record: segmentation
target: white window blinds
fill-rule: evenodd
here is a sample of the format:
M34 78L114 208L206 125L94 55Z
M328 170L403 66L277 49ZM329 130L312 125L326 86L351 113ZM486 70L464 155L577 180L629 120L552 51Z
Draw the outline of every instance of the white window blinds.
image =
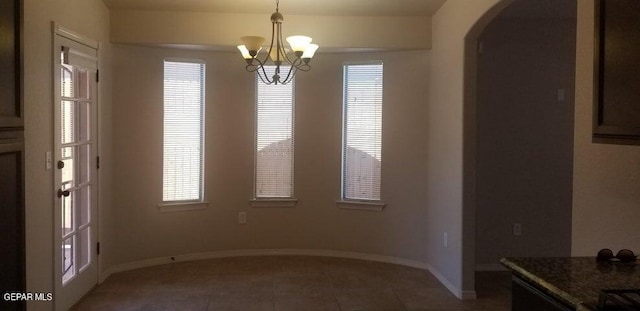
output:
M203 201L203 147L205 66L203 62L183 61L164 61L164 137L163 184L163 201L167 202L186 201Z
M382 121L383 75L383 63L344 65L343 133L343 148L342 183L343 199L360 200L380 200L381 177Z
M256 103L257 109L256 132L255 194L255 198L289 198L293 196L293 159L294 147L293 127L294 105L294 88L295 80L286 85L276 84L266 85L256 74ZM275 66L266 66L267 77L274 74ZM281 72L287 72L289 68L281 67Z

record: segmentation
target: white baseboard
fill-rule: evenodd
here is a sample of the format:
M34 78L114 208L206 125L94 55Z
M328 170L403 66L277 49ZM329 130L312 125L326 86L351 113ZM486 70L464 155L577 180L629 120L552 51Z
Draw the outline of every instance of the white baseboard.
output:
M475 270L478 271L509 271L506 267L500 264L476 264L476 266Z
M454 285L436 269L428 264L426 269L433 274L446 288L460 300L471 300L476 299L477 296L475 290L471 291L464 291L460 289Z
M463 291L455 286L437 270L428 264L423 262L395 257L371 254L331 250L299 249L257 249L255 250L241 250L221 251L162 257L143 260L125 264L117 265L106 269L100 276L100 283L104 282L110 275L120 272L152 266L170 263L232 257L257 256L276 256L280 255L301 256L314 256L356 259L396 264L426 270L433 274L446 288L458 298L463 300L472 299L476 299L476 291Z

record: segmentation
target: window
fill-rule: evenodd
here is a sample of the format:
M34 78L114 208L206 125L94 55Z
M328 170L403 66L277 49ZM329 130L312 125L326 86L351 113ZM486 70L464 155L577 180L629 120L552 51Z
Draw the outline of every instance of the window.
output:
M342 199L347 200L380 201L381 185L382 114L383 82L383 63L372 63L370 64L349 64L344 66L343 124Z
M266 84L256 75L256 131L255 198L293 198L293 178L294 150L293 146L294 86L295 80L285 85ZM275 66L265 66L268 76L274 75ZM288 68L281 67L281 71L286 72Z
M205 64L200 61L164 61L164 127L163 194L163 202L203 202L203 154L204 102Z

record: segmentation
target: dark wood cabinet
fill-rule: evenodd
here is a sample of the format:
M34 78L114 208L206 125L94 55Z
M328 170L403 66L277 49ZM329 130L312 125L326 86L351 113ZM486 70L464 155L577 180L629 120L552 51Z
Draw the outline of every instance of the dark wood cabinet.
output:
M24 151L24 120L22 96L22 0L0 0L0 28L2 32L0 36L0 310L25 310L26 306L25 301L6 301L5 293L26 293L25 240L25 236Z
M529 283L516 276L513 276L512 281L512 311L571 311L576 309L568 306L567 306L558 300Z
M0 36L0 130L13 129L23 129L23 108L21 95L22 91L22 80L21 76L22 68L21 38L22 0L0 0L0 28L3 32Z
M596 34L595 81L594 85L595 93L593 135L595 142L621 144L635 144L640 145L640 90L637 86L640 82L640 22L640 0L618 0L614 1L598 0L596 4Z
M12 132L2 131L0 135L0 295L0 310L24 310L25 306L24 302L17 302L5 301L4 293L25 292L25 266L24 193L24 146L21 132Z

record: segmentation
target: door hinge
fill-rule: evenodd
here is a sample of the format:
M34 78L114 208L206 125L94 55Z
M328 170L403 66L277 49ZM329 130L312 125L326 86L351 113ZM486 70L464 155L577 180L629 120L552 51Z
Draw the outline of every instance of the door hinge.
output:
M97 242L96 249L97 255L100 255L100 242Z
M100 82L99 81L99 70L96 70L96 83Z
M96 168L99 169L100 169L100 158L98 155L96 158Z

